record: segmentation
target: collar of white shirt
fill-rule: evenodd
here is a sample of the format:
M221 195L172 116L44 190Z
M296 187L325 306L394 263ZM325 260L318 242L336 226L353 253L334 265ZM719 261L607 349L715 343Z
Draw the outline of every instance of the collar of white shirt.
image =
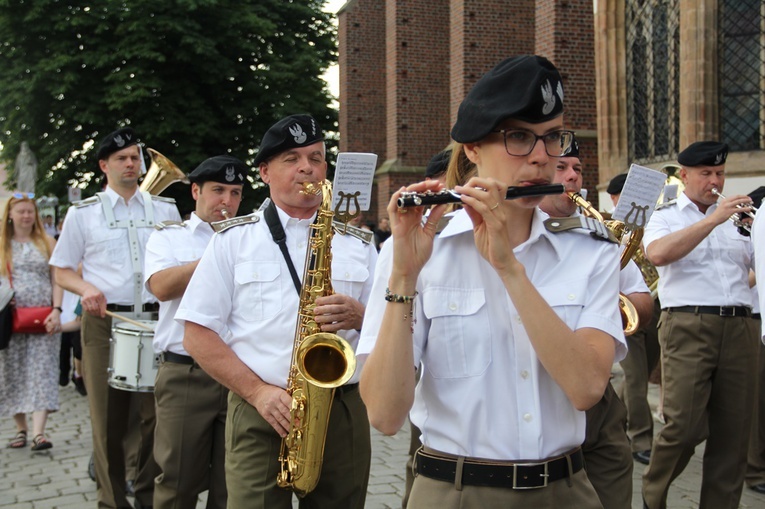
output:
M688 196L683 192L678 196L677 201L677 205L680 210L684 209L692 206L695 212L701 213L696 204L692 202ZM709 207L704 215L708 215L712 213L717 207L717 202Z
M109 186L106 186L105 193L110 199L112 204L113 205L120 202L124 203L126 206L131 201L135 199L142 207L144 204L144 200L143 195L138 187L136 188L135 192L131 198L125 202L121 196Z

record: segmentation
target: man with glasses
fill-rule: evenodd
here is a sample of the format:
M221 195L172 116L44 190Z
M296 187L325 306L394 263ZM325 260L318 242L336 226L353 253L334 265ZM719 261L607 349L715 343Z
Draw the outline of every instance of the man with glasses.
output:
M146 243L156 224L162 221L180 221L180 216L172 199L153 196L138 189L142 163L137 137L131 128L124 128L111 133L102 140L97 152L98 166L108 179L106 190L69 208L63 230L50 261L56 269L56 281L63 288L80 295L83 313L81 326L84 376L90 407L99 508L130 508L126 495L125 454L123 447L131 405L138 408L141 425L141 441L134 487L136 508L151 507L157 468L152 455L154 424L154 398L151 392L131 392L110 387L108 383L112 318L106 315L106 310L133 319L156 320L158 305L156 299L143 285L143 262ZM82 262L82 276L76 272Z

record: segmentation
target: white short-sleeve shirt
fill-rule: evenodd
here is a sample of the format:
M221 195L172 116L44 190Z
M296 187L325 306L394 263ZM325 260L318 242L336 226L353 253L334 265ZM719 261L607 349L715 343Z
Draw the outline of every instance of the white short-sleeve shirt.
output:
M658 291L662 307L672 307L692 305L731 306L753 306L748 283L748 274L753 262L752 244L749 237L742 236L730 220L719 225L686 256L667 265L656 267L659 275ZM646 228L644 238L647 253L650 257L651 243L667 235L684 229L711 215L718 205L711 205L704 215L685 193L681 193L675 203L661 208L654 212Z
M82 261L83 279L92 284L102 292L109 304L134 305L134 277L128 230L124 228L109 228L100 201L92 204L80 207L70 207L67 213L61 234L49 262L53 266L77 270L78 264ZM116 220L145 219L144 198L139 189L127 202L108 186L104 194L111 202ZM180 221L180 216L175 204L159 200L152 200L154 218L155 222L166 221ZM155 229L152 227L136 228L139 247L139 253L143 255L148 238ZM144 289L141 303L156 302L156 298L151 293Z
M274 242L261 212L257 212L258 222L233 227L213 236L187 288L175 317L180 322L190 321L210 329L219 335L248 367L267 383L285 388L291 361L298 312L299 298L282 253ZM365 305L369 297L377 258L376 248L354 237L335 233L332 242L332 282L335 293L348 295ZM299 220L291 218L277 207L278 214L285 231L288 250L298 275L302 278L311 219ZM354 330L338 332L355 350L359 334ZM349 383L357 383L360 371L359 366Z
M630 260L628 264L620 271L619 278L619 288L620 292L626 295L633 293L651 293L643 278L641 270L633 260Z
M552 457L581 445L585 436L585 413L577 410L541 364L532 346L518 312L496 272L475 248L471 221L464 211L458 211L446 227L436 238L432 255L420 274L415 302L414 349L413 367L422 363L422 373L409 419L422 430L423 445L449 454L502 460L535 460ZM513 250L539 293L571 329L596 328L613 336L616 348L616 362L624 357L626 348L617 302L619 271L617 246L580 233L570 232L555 234L548 232L543 225L544 214L537 210L534 215L530 239ZM391 269L392 244L389 240L382 249L357 355L361 358L373 350L385 309L384 295Z
M148 288L148 281L153 275L166 269L186 265L200 259L214 233L210 224L201 220L196 213L192 213L190 219L181 225L173 225L154 232L149 238L146 249L145 264L145 279ZM188 355L183 346L184 326L173 320L180 304L181 297L167 301L160 301L159 319L154 334L153 343L155 352L169 351L177 354Z
M765 289L765 212L756 215L752 227L751 240L754 247L755 273L758 284L754 288L758 296L759 312L765 309L765 291L760 292L755 289L761 285ZM765 344L765 320L762 319L761 339Z

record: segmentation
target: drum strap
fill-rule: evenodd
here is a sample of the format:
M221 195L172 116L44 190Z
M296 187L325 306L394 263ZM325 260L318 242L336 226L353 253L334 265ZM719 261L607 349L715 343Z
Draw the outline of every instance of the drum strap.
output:
M138 237L137 228L155 228L152 199L148 192L141 191L144 202L144 219L128 219L116 220L111 201L106 193L96 193L100 200L107 224L110 229L127 229L130 253L133 270L134 302L134 309L132 313L125 313L131 317L141 319L151 319L150 313L143 313L142 309L143 281L143 258Z

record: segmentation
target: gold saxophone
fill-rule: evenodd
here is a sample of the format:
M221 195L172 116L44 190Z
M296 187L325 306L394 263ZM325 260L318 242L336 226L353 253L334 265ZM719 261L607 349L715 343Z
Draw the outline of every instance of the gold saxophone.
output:
M567 192L570 199L578 206L582 209L584 215L592 218L606 225L620 242L626 233L624 223L611 219L605 220L602 214L595 209L592 205L578 193L574 192ZM639 320L636 308L634 306L625 295L619 292L619 307L624 323L624 334L627 336L634 334L639 327ZM627 247L622 251L620 259L620 268L623 269L640 246L643 234L643 229L641 228L632 232Z
M309 241L303 278L291 364L286 390L292 398L290 429L286 437L282 439L280 457L280 471L277 477L277 486L294 491L300 498L314 489L320 477L327 429L335 388L345 384L353 375L356 365L355 355L350 345L342 338L335 334L322 332L314 317L315 302L318 297L334 294L331 282L331 241L333 236L332 187L329 181L325 180L316 185L305 182L305 194L322 194L322 201L315 221L309 228Z

